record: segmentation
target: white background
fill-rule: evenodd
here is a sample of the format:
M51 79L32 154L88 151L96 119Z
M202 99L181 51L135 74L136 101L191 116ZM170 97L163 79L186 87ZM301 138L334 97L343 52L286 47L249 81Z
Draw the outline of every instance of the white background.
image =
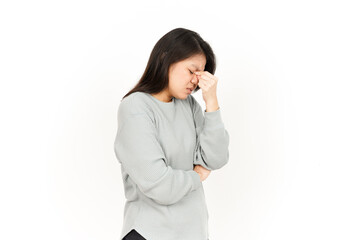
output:
M132 88L142 75L152 48L161 36L178 26L196 31L212 46L217 58L218 96L224 123L230 135L230 161L222 169L212 172L204 184L209 213L210 240L237 239L251 240L344 239L360 239L359 176L360 147L359 80L360 53L359 8L354 1L182 1L177 3L170 1L2 1L0 5L0 57L1 151L0 182L1 186L0 209L0 239L118 240L121 232L124 197L120 166L112 149L116 131L116 111L122 97ZM193 96L202 102L201 90Z

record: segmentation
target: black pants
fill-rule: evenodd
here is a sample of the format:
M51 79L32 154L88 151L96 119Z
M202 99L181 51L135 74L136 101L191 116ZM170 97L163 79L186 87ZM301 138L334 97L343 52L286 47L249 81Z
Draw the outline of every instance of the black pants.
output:
M135 229L133 229L121 240L146 240L143 236L138 233Z
M134 229L133 229L121 240L147 240L142 236Z

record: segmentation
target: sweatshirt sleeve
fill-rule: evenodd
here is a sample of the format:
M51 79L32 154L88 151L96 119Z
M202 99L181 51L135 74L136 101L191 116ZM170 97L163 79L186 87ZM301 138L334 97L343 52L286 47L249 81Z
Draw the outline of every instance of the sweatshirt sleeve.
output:
M200 165L209 170L214 170L219 169L228 163L229 157L229 152L228 148L229 144L229 136L228 132L225 128L224 124L221 117L221 112L220 108L213 112L209 112L203 111L196 99L192 96L192 108L193 112L196 131L196 145L194 153L194 165Z
M158 203L162 205L168 205L176 203L190 192L193 191L201 186L201 180L199 174L193 170L186 170L174 169L166 164L166 159L160 143L158 142L156 129L153 117L149 114L149 110L144 108L143 104L129 97L127 104L120 105L118 112L118 129L114 144L115 153L118 160L130 177L144 194Z

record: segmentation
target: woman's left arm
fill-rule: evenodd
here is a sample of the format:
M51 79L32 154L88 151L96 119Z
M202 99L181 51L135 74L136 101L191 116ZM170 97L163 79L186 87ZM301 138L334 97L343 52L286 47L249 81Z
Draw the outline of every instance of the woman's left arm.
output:
M222 122L220 107L216 110L207 112L207 109L203 112L202 108L194 97L190 95L191 96L193 109L195 126L196 130L196 145L194 153L193 165L200 165L209 170L215 170L220 168L224 166L228 162L229 158L229 152L228 148L229 144L229 136L228 132L225 128L223 121Z

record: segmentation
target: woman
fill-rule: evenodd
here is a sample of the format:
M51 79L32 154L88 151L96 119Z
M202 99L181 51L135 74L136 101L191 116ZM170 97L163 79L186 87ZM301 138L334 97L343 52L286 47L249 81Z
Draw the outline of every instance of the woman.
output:
M229 136L221 117L217 99L216 90L218 79L213 75L216 67L214 54L210 46L196 32L182 28L177 28L165 34L157 43L152 51L144 73L135 87L123 97L118 110L118 129L114 145L115 154L121 165L125 196L127 200L124 209L124 218L121 239L128 240L142 239L159 240L209 240L208 225L208 212L202 182L207 178L211 171L221 168L228 162L229 156L228 148L229 142ZM196 92L201 88L206 110L204 111L191 93Z

